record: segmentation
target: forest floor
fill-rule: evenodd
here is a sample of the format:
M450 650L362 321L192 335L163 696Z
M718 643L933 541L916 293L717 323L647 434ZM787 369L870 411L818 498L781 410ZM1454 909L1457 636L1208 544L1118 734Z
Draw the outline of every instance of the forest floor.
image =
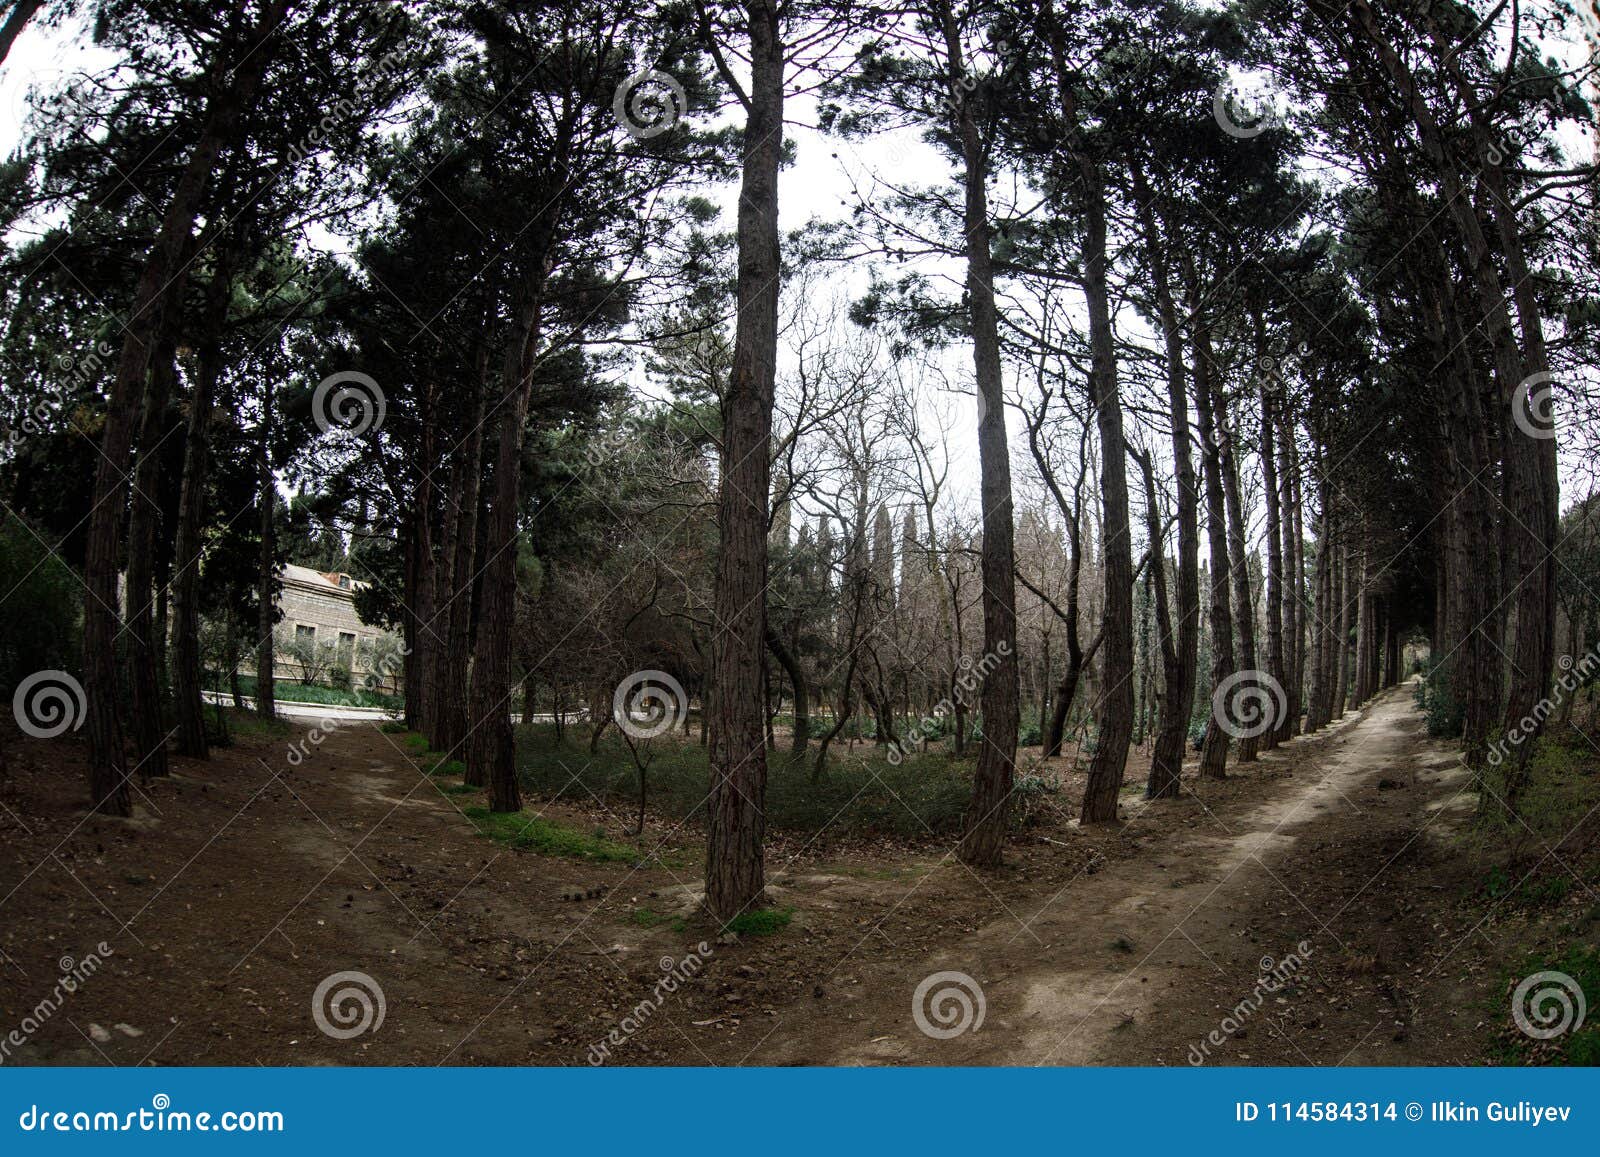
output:
M399 736L362 723L310 742L301 724L254 728L206 763L174 758L171 778L141 787L133 821L104 820L83 811L80 743L4 738L10 771L0 784L0 1034L26 1027L8 1063L221 1064L579 1064L595 1062L638 1064L1445 1064L1504 1057L1509 976L1558 919L1592 938L1600 911L1590 864L1556 910L1531 910L1488 893L1462 842L1474 802L1451 746L1428 739L1408 690L1393 690L1314 738L1300 738L1215 782L1185 776L1181 799L1145 803L1141 767L1131 769L1121 825L1079 830L1073 790L1008 848L1005 869L974 874L941 845L775 838L769 848L770 897L789 922L764 935L724 936L697 911L702 832L654 817L632 842L653 852L640 863L513 849L480 833L464 810L479 799L455 778L424 774ZM529 819L542 847L612 854L628 823L596 801L589 808L531 802ZM347 1040L318 1031L312 995L327 976L363 972L382 990L382 1022ZM946 1040L919 1031L912 995L925 977L960 971L982 992L983 1023ZM99 970L50 1000L60 976L100 954ZM657 982L686 970L695 974L663 995ZM1262 991L1263 970L1286 979Z

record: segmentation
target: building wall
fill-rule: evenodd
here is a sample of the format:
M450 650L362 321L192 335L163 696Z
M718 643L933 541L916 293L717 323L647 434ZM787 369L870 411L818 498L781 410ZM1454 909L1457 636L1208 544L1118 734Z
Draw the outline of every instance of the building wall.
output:
M280 576L283 582L278 602L281 615L278 631L293 638L299 630L310 629L317 643L341 643L341 634L353 636L352 655L348 660L354 684L360 684L364 676L372 673L371 643L386 632L379 628L362 622L354 610L353 593L363 584L353 583L351 589L342 589L317 572L289 566ZM277 648L274 658L275 675L281 679L297 680L304 674L301 665L281 648ZM382 671L382 692L397 693L403 689L403 673L396 664L395 669Z

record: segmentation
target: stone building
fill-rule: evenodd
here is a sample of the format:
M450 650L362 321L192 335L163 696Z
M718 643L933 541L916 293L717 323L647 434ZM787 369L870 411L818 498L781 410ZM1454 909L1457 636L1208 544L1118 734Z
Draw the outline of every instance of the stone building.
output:
M319 571L288 563L281 571L279 636L284 645L276 648L275 665L278 678L304 680L308 658L312 664L312 682L327 682L335 666L350 671L353 683L359 686L369 675L376 677L373 688L395 693L403 686L399 663L392 655L386 663L383 657L394 649L385 629L361 622L353 603L355 593L367 585L344 573Z

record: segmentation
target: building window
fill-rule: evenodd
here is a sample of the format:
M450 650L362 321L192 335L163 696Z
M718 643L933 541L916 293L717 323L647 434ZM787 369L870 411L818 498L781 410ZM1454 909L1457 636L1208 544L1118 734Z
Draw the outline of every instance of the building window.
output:
M338 584L341 590L351 590L351 579L349 575L341 573L338 577Z
M352 666L356 640L355 633L340 631L339 636L338 650L342 661L347 668Z
M315 639L316 628L312 626L297 624L295 629L297 642L307 644L314 643Z

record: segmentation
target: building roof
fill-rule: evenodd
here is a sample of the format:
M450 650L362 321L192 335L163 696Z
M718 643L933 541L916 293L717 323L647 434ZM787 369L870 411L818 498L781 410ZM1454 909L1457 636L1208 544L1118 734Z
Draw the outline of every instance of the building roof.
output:
M285 564L279 574L284 583L294 583L322 591L329 591L348 596L353 596L353 592L364 588L369 584L355 579L346 573L336 572L320 572L310 568L293 564Z

